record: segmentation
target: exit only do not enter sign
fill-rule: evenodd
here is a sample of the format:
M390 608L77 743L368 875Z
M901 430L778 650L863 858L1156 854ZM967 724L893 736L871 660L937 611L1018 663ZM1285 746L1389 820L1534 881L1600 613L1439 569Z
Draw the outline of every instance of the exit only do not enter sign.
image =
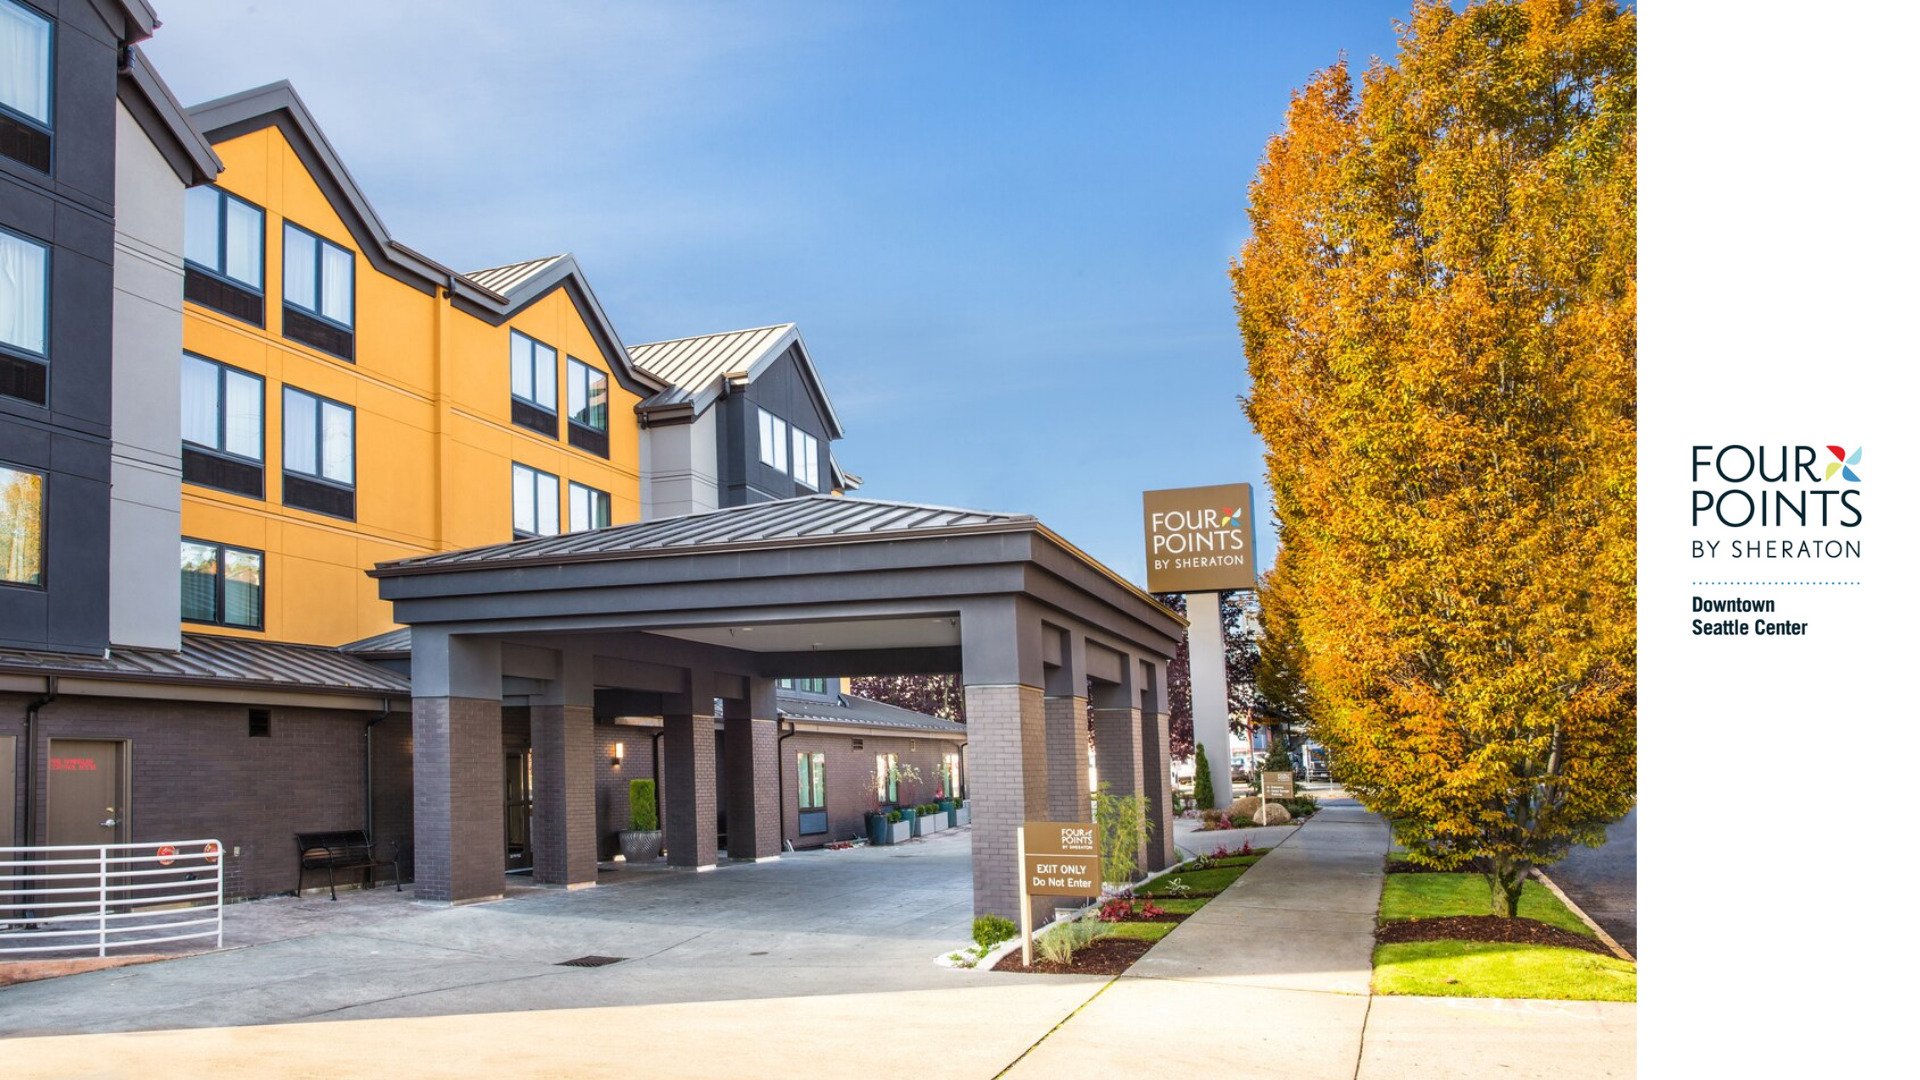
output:
M1029 896L1093 896L1101 892L1101 872L1098 829L1088 822L1027 822L1023 829L1023 869L1025 890Z

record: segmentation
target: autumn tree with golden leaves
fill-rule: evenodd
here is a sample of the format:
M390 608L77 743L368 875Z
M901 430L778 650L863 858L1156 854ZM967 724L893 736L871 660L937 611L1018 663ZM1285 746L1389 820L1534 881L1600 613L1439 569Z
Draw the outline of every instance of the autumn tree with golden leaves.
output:
M1264 441L1283 548L1261 594L1270 640L1291 642L1338 779L1365 804L1389 817L1418 862L1438 867L1474 866L1488 875L1496 914L1512 916L1526 871L1593 842L1635 801L1635 18L1610 3L1579 0L1483 0L1461 9L1421 2L1401 29L1394 62L1373 61L1356 90L1343 62L1318 73L1297 93L1250 190L1253 233L1232 273L1252 383L1246 411Z

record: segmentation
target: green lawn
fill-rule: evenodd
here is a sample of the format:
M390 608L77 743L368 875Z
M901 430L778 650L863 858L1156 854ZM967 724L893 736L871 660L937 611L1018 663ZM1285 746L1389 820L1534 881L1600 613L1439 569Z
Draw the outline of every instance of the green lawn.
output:
M1175 882L1184 883L1189 891L1200 892L1215 892L1225 888L1246 871L1243 865L1205 870L1177 871L1156 880L1148 888L1148 895L1178 896L1177 892L1169 891Z
M1157 942L1173 930L1179 924L1173 923L1143 922L1125 922L1111 924L1112 936L1139 939L1151 942Z
M1531 945L1442 941L1380 945L1374 952L1374 991L1379 994L1571 1000L1637 1001L1637 972L1634 963L1575 949Z
M1209 902L1208 898L1195 899L1181 899L1169 897L1154 899L1154 903L1164 911L1170 914L1191 914L1197 911Z
M1492 914L1490 893L1484 875L1452 873L1401 873L1386 875L1380 906L1380 921L1384 923L1432 917ZM1591 930L1556 897L1536 881L1529 880L1524 884L1518 913L1520 917L1534 919L1588 937L1594 936Z

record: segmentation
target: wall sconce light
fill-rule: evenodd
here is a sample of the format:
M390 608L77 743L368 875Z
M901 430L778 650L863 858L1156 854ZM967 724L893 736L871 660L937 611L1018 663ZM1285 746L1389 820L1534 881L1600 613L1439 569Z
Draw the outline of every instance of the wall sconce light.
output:
M611 757L611 763L614 768L621 767L624 757L624 742L616 742Z

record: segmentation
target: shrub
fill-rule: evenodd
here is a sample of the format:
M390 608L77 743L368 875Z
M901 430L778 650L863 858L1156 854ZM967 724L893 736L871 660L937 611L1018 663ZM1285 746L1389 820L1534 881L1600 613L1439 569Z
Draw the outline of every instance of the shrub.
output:
M886 814L887 821L891 824L898 823L904 820L902 813L898 810L888 810Z
M1110 794L1106 783L1102 783L1093 796L1096 824L1100 831L1102 876L1106 883L1125 884L1137 877L1139 851L1150 838L1151 827L1146 818L1146 803L1143 795L1119 796Z
M1218 809L1208 808L1201 811L1202 825L1203 830L1215 830L1227 828L1228 824L1226 814Z
M1194 802L1203 809L1213 807L1215 802L1210 769L1203 745L1195 744L1195 762Z
M1040 939L1037 943L1041 958L1064 967L1071 966L1075 954L1093 942L1112 933L1112 928L1097 918L1083 918L1059 925Z
M1238 829L1258 827L1258 823L1257 819L1243 814L1234 816L1229 819L1233 827Z
M650 779L633 779L629 786L630 829L636 831L659 831L658 811L655 798L656 781Z
M1284 806L1295 820L1302 820L1316 812L1318 808L1318 801L1313 796L1303 793L1299 793L1294 796L1277 800L1280 804Z
M992 915L983 915L975 918L973 922L973 939L983 954L1001 943L1017 935L1017 928L1013 922L1003 917Z

